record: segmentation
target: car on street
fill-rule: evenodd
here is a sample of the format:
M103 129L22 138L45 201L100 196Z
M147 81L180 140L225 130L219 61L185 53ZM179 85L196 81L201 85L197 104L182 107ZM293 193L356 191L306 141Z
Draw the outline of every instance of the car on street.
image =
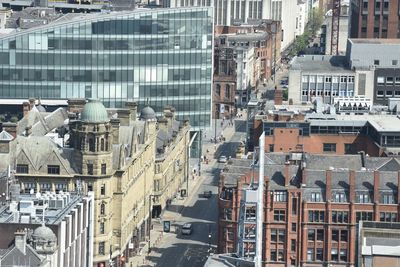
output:
M227 161L227 157L225 156L220 156L218 160L219 163L226 163Z
M212 194L212 191L204 191L203 193L203 197L206 198L211 198Z
M182 235L191 235L192 231L193 231L192 224L190 223L185 223L182 227L181 231Z

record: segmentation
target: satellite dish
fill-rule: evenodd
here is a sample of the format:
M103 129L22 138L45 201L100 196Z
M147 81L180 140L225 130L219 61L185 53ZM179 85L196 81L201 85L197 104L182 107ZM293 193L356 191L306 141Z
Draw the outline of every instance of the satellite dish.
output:
M33 195L34 193L34 189L32 187L30 190L30 195Z

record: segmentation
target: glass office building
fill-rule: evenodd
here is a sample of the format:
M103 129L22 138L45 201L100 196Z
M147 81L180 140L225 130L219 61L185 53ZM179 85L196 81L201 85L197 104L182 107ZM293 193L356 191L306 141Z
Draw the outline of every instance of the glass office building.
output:
M191 8L159 9L140 9L128 12L119 12L104 14L67 14L60 19L47 25L0 36L0 98L25 99L32 97L47 99L98 98L108 107L121 107L126 100L136 100L142 108L147 101L157 112L161 112L165 105L175 106L179 118L188 117L195 130L210 126L211 109L212 68L213 46L213 24L212 7L195 7Z

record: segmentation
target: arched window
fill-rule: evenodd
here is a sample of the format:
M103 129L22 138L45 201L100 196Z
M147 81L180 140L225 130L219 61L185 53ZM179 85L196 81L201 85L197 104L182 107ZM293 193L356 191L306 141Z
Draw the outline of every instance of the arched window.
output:
M106 144L104 144L104 140L105 139L101 138L101 151L104 151L105 149L104 145Z
M100 209L100 213L101 215L105 215L105 204L103 203L101 203Z
M90 138L89 141L89 151L94 152L95 152L95 143L93 138Z
M226 84L225 92L225 96L226 98L230 98L231 89L229 84Z
M220 96L221 91L221 87L220 84L217 84L216 87L215 92L217 96Z

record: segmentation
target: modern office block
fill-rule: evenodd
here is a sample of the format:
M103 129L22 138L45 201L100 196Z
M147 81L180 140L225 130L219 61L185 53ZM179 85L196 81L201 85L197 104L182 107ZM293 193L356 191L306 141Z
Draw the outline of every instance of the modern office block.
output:
M194 130L210 126L211 112L212 60L213 51L212 46L213 21L212 8L207 7L159 9L140 9L128 12L112 12L108 14L68 14L54 22L27 30L16 31L10 34L2 35L0 41L0 99L26 99L30 97L40 97L45 99L92 98L100 99L106 107L121 107L126 100L136 100L141 107L148 102L160 115L165 104L176 107L178 118L188 117Z

